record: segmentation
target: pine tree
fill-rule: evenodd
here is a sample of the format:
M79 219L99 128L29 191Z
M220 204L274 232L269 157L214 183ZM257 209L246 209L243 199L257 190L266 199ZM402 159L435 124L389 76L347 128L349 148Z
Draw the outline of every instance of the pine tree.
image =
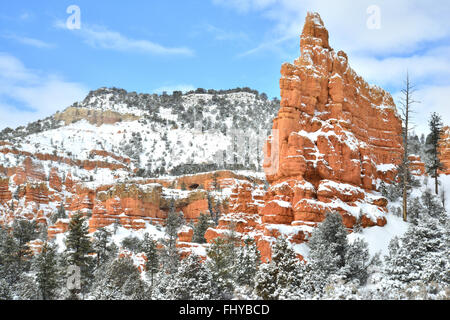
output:
M205 265L200 258L196 254L191 254L182 261L175 277L174 276L175 281L170 289L171 293L171 297L169 298L180 300L208 300L214 297L215 290L214 292L213 280Z
M166 235L167 234L169 238L168 240L168 244L170 247L174 247L177 239L177 235L179 230L183 225L184 221L182 213L176 212L175 209L174 199L171 199L169 211L165 224Z
M445 166L440 160L440 155L439 146L441 138L442 131L443 125L441 117L436 113L432 113L429 123L430 134L427 139L428 148L426 151L429 156L430 162L427 168L427 172L435 181L435 192L437 196L439 193L438 187L439 183L438 184L439 171L445 171Z
M157 242L151 238L149 234L147 232L144 236L142 247L143 252L146 254L147 261L146 262L146 270L148 275L149 273L151 281L151 285L153 288L154 282L154 277L156 273L158 273L160 265L159 261L159 257L157 249Z
M106 263L115 257L118 250L117 246L113 243L111 243L111 238L112 234L104 228L100 228L95 232L92 244L92 248L96 255L96 268L99 268L101 264Z
M170 206L170 210L167 217L165 225L165 230L167 237L161 241L165 248L161 252L160 258L162 264L162 268L167 272L172 274L176 272L178 268L180 257L176 244L178 232L183 225L184 221L182 213L175 212L174 199L171 200Z
M74 215L71 220L70 220L66 242L66 246L70 256L70 261L71 263L80 267L87 266L89 261L88 254L92 252L91 244L90 240L88 236L88 227L82 214L78 213Z
M280 298L280 295L285 296L287 291L292 291L292 284L294 284L299 264L299 261L294 251L289 246L287 240L283 237L279 237L272 248L272 259L268 264L260 266L255 278L255 292L257 295L265 300L276 300Z
M23 219L16 219L13 223L12 229L13 229L12 235L17 241L17 265L19 269L19 272L29 269L30 264L29 264L31 252L29 247L28 242L37 238L38 234L36 222Z
M310 247L310 260L321 269L329 273L334 272L345 265L345 255L348 247L347 238L347 232L343 224L341 215L337 213L327 213L326 218L313 232L307 246Z
M442 205L436 196L428 189L426 189L423 193L421 198L423 205L423 213L424 213L429 216L432 217L442 220L443 223L445 223L446 215L445 209L442 206Z
M418 221L425 210L420 201L419 198L412 198L414 199L410 199L410 201L409 208L410 208L409 212L409 216L408 220L412 223L416 225L418 224ZM431 192L430 195L431 197Z
M207 261L207 267L212 277L212 279L216 289L213 299L231 299L234 288L232 268L233 266L233 261L231 257L231 248L229 242L224 239L219 237L219 238L214 239L211 245L207 250L207 255L209 259Z
M249 238L244 240L244 246L241 247L238 253L236 262L234 265L234 272L235 280L238 285L244 285L253 288L254 286L255 276L261 262L260 254L253 239Z
M205 214L201 213L195 226L194 229L193 238L191 242L203 244L201 243L206 243L205 234L207 230L210 226L211 225L210 220L210 216Z
M46 242L42 248L41 252L37 258L35 263L36 277L40 292L43 300L53 300L56 296L56 291L58 287L58 272L56 254L56 248L52 245Z
M18 257L19 247L17 242L10 233L1 227L0 229L1 233L0 260L0 264L1 278L5 280L11 286L16 282L19 277L21 270L19 267L19 261Z
M140 300L149 299L151 296L151 292L144 282L141 280L139 270L135 267L131 258L129 257L122 257L109 262L105 271L101 276L97 278L93 286L94 288L92 295L93 298L99 300Z
M366 283L368 276L368 268L370 265L370 256L367 242L361 239L356 239L353 243L349 245L345 255L345 265L343 269L343 273L347 279L352 280L358 280L358 283L362 285Z
M448 269L450 265L450 257L448 254L448 239L445 234L446 231L438 220L425 215L419 222L417 226L411 224L406 233L400 238L397 237L392 240L389 246L389 255L385 257L386 264L385 268L389 279L395 281L400 285L406 285L419 282L428 282L435 281L447 286L450 284L450 277L448 273Z
M92 275L91 268L92 270L92 262L91 258L88 254L93 252L88 234L88 227L82 214L78 213L73 215L69 223L68 234L66 240L66 245L68 264L80 267L80 273L82 284L82 291L87 292ZM75 298L77 293L80 293L76 288L71 291L71 298Z
M1 278L0 279L0 301L5 300L12 300L13 296L12 295L11 289L9 284L5 279Z

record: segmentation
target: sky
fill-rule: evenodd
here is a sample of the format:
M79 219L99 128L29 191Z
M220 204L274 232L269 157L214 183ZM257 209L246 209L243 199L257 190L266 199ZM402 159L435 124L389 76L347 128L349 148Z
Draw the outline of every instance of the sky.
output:
M84 98L89 91L102 87L116 87L143 93L158 93L175 90L188 91L196 88L221 89L248 87L267 93L269 97L279 97L280 66L284 62L291 62L299 56L299 38L307 11L319 12L330 35L330 44L336 51L343 50L348 54L351 67L371 84L378 85L389 91L398 103L407 70L416 88L413 121L417 133L428 133L427 123L432 111L442 115L444 124L450 124L450 0L427 1L423 0L370 1L280 0L173 0L159 1L137 0L122 1L46 0L0 0L0 130L6 127L14 128L51 115Z

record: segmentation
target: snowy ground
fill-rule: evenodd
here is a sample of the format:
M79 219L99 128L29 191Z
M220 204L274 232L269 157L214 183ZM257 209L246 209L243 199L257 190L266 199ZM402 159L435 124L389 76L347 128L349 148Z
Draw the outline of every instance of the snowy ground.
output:
M401 237L407 230L409 224L404 222L401 218L390 213L386 216L387 220L387 224L383 227L377 227L366 228L360 233L353 233L348 235L349 242L352 242L358 238L365 240L369 246L369 251L372 256L381 251L381 258L388 254L388 246L392 238L396 236Z

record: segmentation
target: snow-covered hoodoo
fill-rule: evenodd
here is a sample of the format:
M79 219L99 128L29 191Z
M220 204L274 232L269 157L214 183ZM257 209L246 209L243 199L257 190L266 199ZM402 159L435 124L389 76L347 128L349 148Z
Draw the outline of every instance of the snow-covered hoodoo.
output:
M318 13L308 13L300 42L301 56L292 63L282 64L280 85L281 93L281 105L278 115L273 122L273 131L266 144L264 168L270 187L263 197L264 201L258 201L247 188L237 188L236 192L245 191L249 202L257 202L261 224L254 228L247 228L248 232L254 232L263 257L270 257L270 242L282 232L294 243L302 243L308 230L323 220L328 211L336 211L340 213L347 228L352 228L358 220L363 227L387 224L385 217L387 201L376 191L378 182L383 181L391 182L396 176L396 167L401 161L403 152L402 139L402 123L391 95L379 87L369 85L350 68L346 54L342 51L336 52L329 46L328 33ZM248 226L255 218L254 206L248 212L238 209L229 215L239 216L240 222L247 220ZM230 217L225 218L219 228L225 228ZM211 239L218 234L211 229L207 235ZM237 194L231 201L233 206L233 200L237 201L241 198Z

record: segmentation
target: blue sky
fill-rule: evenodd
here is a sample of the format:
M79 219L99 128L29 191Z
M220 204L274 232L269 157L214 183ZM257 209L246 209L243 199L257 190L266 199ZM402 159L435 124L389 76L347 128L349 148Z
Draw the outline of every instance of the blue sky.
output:
M418 88L417 99L423 102L417 106L417 132L426 131L426 120L432 110L441 113L446 123L450 124L450 42L449 1L434 1L432 7L425 1L358 1L292 0L228 0L108 1L56 0L31 1L19 0L0 2L0 127L12 127L45 117L83 98L89 90L113 86L139 92L158 92L176 89L187 90L198 87L220 89L249 86L273 97L279 95L279 71L282 63L296 58L299 54L299 37L307 10L319 12L329 31L331 47L347 52L351 66L367 80L388 90L397 98L407 68ZM71 5L78 5L81 13L81 30L68 30L65 24L70 15L65 10ZM368 28L367 21L373 16L367 9L374 4L379 10L379 29Z

